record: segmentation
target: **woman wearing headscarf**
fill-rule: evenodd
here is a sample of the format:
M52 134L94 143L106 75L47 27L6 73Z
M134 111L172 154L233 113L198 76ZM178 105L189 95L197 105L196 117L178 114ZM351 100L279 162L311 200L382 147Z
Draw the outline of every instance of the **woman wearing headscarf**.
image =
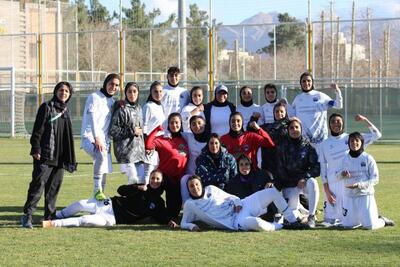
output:
M189 122L191 117L196 115L204 117L204 105L202 104L203 100L203 90L200 86L195 86L191 89L190 94L190 103L184 107L183 108L181 114L182 115L183 129L184 132L190 132L190 122Z
M231 154L236 158L241 154L247 155L252 161L253 169L257 168L257 152L260 147L267 147L271 148L276 146L268 134L253 120L248 126L254 130L252 131L244 131L243 126L243 119L242 114L238 112L235 112L230 115L229 121L230 127L229 132L221 137L221 141L225 146L230 154Z
M212 185L204 186L200 177L196 175L192 175L187 182L187 187L190 194L190 199L184 203L183 216L181 222L181 228L193 231L200 231L200 227L193 222L201 221L213 227L221 229L237 231L249 231L253 230L260 231L273 231L281 229L284 225L277 223L270 223L258 217L265 213L268 205L273 202L284 215L289 223L285 226L290 229L305 229L306 225L299 223L293 211L288 206L281 194L274 188L263 189L243 199L227 193L219 188Z
M205 186L209 185L213 185L223 189L230 179L237 175L237 167L235 158L223 147L221 145L221 141L216 133L212 133L209 138L207 144L202 150L201 154L197 157L196 162L196 174L201 177L202 182Z
M126 84L124 92L125 96L125 100L122 102L117 102L114 106L110 129L110 136L113 138L114 152L117 162L121 164L121 171L126 173L128 180L128 184L134 184L138 183L143 184L149 183L146 179L149 168L148 160L145 153L143 134L143 128L142 109L138 103L139 87L136 83L130 82Z
M207 134L216 133L219 137L229 132L229 120L230 114L236 111L234 104L228 101L228 89L225 85L221 84L215 88L215 93L214 100L204 105L204 114L206 121L206 127L205 129Z
M248 123L252 120L256 121L259 125L263 125L263 121L261 117L261 109L259 105L254 103L253 100L253 94L252 89L248 86L242 86L239 93L240 97L240 103L237 107L236 111L241 113L243 117L243 122L244 128L247 128Z
M300 207L299 198L299 194L305 194L308 198L309 202L308 223L311 228L315 227L316 220L315 215L319 198L319 190L317 181L315 178L320 175L320 166L317 154L315 150L307 139L302 134L302 130L301 121L295 117L290 119L288 130L289 135L278 145L277 154L278 159L277 168L277 174L274 180L274 185L283 192L283 196L288 200L289 207L296 210Z
M294 115L300 119L303 125L303 135L309 139L311 144L315 147L328 137L327 118L327 111L329 108L342 109L343 103L341 92L337 84L331 84L331 89L335 91L336 97L334 100L327 95L314 89L314 81L312 75L306 71L300 77L300 83L302 92L296 96L292 104Z
M169 215L173 218L177 217L181 208L182 202L180 188L180 181L185 172L189 154L187 143L182 136L182 121L180 113L171 113L168 118L168 128L164 135L157 137L157 133L162 129L161 125L156 128L150 134L145 142L145 146L147 150L154 150L158 152L159 158L159 162L158 169L165 175L166 189L166 202Z
M283 139L287 138L288 133L287 128L289 123L289 119L287 113L286 105L282 102L278 102L274 107L273 111L274 117L274 122L265 124L260 127L269 134L276 146L271 148L262 148L261 153L262 151L262 161L261 168L268 171L274 176L276 176L277 161L276 152L276 147L280 144Z
M74 148L74 144L71 120L68 111L67 104L70 100L73 92L72 86L67 82L60 82L55 86L52 99L42 104L39 108L34 125L32 135L30 140L31 146L31 154L33 158L33 165L32 180L29 186L27 197L23 210L24 214L21 220L22 226L26 228L33 228L32 216L36 209L44 189L45 193L44 220L54 219L56 211L56 199L61 186L65 170L71 173L75 171L77 166Z

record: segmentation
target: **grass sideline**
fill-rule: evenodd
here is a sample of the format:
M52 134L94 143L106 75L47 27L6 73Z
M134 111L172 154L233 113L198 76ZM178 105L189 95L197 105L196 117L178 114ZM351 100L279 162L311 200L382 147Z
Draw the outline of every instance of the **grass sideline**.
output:
M400 266L400 230L399 226L372 231L359 230L347 231L321 229L305 231L282 231L270 233L262 232L234 232L207 230L200 233L192 233L180 230L172 230L153 224L129 226L119 226L108 228L83 228L41 229L37 224L34 230L20 229L19 222L32 170L29 140L0 138L0 147L2 156L0 160L0 238L0 266L41 265L65 265L69 266L116 265L158 266L163 265L194 266L205 265L218 266L288 265L307 266L311 265L324 266ZM377 159L380 172L380 182L376 187L376 197L380 213L400 223L400 216L398 207L400 182L398 175L400 171L400 145L373 145L366 150ZM77 157L80 164L75 174L66 174L58 199L58 207L63 207L76 200L89 197L92 186L91 174L92 170L90 159L79 149L76 141ZM114 173L109 176L106 191L110 195L114 195L118 186L126 182L126 178L117 172L119 167L115 164ZM43 213L43 200L34 217L35 222L39 222Z

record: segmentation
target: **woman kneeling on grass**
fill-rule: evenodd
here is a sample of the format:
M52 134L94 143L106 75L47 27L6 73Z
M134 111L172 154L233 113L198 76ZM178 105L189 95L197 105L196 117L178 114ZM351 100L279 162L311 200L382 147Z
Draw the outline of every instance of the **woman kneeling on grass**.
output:
M164 190L162 173L158 170L153 170L150 175L150 180L148 185L138 184L123 185L118 188L118 193L122 196L115 196L105 200L98 201L94 199L88 199L77 201L60 211L56 213L57 220L52 220L42 221L43 228L93 226L101 227L112 226L116 224L135 224L139 220L149 217L152 217L158 224L168 224L169 227L176 228L177 224L168 217L164 201L161 197ZM92 214L85 216L68 218L80 212L88 212Z
M191 199L187 200L184 205L182 221L181 222L181 228L193 231L200 231L199 227L192 222L197 221L202 221L213 227L229 230L248 230L271 231L278 230L285 226L289 229L304 229L308 226L300 223L279 192L274 188L270 188L259 191L243 199L231 195L212 185L203 188L200 176L194 175L188 179L187 185ZM278 209L282 212L289 223L285 225L265 221L258 217L266 212L266 207L273 201Z

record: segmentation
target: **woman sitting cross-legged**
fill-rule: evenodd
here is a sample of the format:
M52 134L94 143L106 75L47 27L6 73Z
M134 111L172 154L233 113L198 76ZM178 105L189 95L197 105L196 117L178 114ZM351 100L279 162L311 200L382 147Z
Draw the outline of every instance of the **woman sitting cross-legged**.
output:
M230 230L255 230L272 231L282 229L282 224L267 222L258 217L264 213L267 206L273 201L289 222L286 226L290 229L305 229L308 225L300 223L279 192L274 188L265 189L255 193L243 199L231 195L212 185L204 187L199 176L193 175L188 180L187 185L191 199L187 200L184 205L182 221L181 222L181 228L199 232L200 228L192 222L198 221L202 221L213 227Z
M42 221L43 228L93 226L101 227L112 226L116 224L133 224L142 219L149 217L154 218L157 223L166 224L173 229L178 225L168 216L164 200L160 197L164 191L163 180L163 174L158 170L153 170L150 175L150 180L148 185L138 184L123 185L118 188L118 193L122 196L115 196L105 200L98 201L95 199L87 199L78 201L73 203L60 211L56 212L56 220L52 220ZM86 215L79 217L70 217L80 212L88 212L92 214Z

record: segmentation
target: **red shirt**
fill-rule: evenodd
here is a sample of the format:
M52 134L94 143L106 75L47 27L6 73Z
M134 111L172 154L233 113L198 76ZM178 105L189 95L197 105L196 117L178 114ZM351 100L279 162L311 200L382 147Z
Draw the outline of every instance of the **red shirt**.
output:
M168 137L160 136L156 137L157 132L160 130L160 126L152 131L145 142L145 146L147 150L151 150L155 149L158 153L159 159L159 164L158 169L164 174L168 177L178 182L185 173L186 167L188 160L188 146L185 140L181 137Z
M229 133L222 136L221 141L226 147L229 153L233 155L237 159L240 154L244 154L248 156L252 161L253 168L257 168L257 152L260 147L271 148L276 146L267 132L260 128L257 133L251 132L246 132L238 137L233 137L229 135Z

